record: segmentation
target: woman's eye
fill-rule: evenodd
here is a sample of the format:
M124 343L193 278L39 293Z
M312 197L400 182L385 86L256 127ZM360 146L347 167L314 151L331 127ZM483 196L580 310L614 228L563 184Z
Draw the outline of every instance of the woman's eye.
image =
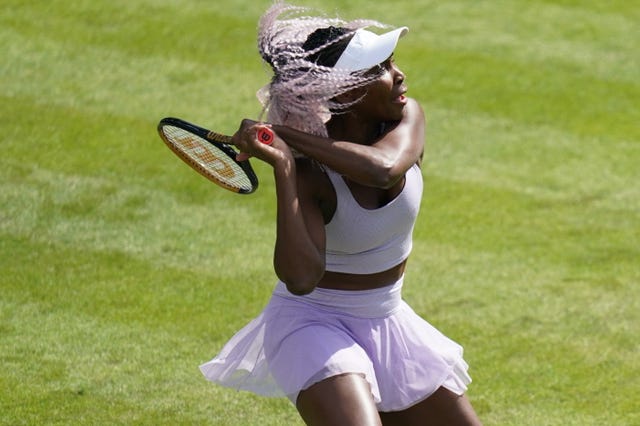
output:
M369 75L375 76L383 74L386 69L386 68L383 67L383 64L378 64L374 66L367 71L366 74Z

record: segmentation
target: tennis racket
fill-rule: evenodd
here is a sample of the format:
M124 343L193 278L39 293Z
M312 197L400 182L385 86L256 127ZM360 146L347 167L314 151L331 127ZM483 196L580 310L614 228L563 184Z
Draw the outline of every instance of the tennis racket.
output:
M250 194L258 188L258 180L248 160L237 161L235 156L239 153L231 146L231 136L217 133L177 118L167 117L160 121L157 128L160 136L167 146L190 167L209 180L230 191L241 194ZM261 128L257 136L260 142L267 144L272 144L274 135L269 128Z

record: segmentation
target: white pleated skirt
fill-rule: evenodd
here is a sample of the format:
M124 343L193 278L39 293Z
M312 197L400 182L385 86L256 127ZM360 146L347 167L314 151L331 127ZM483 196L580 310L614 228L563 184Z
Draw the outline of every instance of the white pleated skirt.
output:
M286 396L295 404L299 392L324 379L346 373L362 374L370 385L378 410L383 412L403 410L428 397L442 386L461 396L471 381L461 346L444 335L414 312L401 298L402 279L393 285L377 289L361 291L343 291L318 288L308 295L298 296L289 293L283 283L278 282L270 301L261 314L238 332L223 348L217 356L199 367L206 378L221 385L266 396Z

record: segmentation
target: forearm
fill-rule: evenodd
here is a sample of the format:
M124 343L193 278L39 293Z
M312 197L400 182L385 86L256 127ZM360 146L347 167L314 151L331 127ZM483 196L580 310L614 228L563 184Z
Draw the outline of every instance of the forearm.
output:
M311 135L286 126L273 126L280 137L285 140L288 145L306 156L326 165L330 168L362 184L373 186L379 186L388 180L389 174L397 159L386 152L375 147L343 141L338 141L328 138Z

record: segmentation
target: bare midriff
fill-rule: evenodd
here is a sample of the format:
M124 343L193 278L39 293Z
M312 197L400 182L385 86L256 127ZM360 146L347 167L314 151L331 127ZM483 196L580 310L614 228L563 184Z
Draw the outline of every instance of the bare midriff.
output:
M366 290L384 287L393 284L399 280L405 272L406 261L403 262L387 270L381 272L369 274L355 274L326 271L323 277L317 285L317 287L341 290Z

